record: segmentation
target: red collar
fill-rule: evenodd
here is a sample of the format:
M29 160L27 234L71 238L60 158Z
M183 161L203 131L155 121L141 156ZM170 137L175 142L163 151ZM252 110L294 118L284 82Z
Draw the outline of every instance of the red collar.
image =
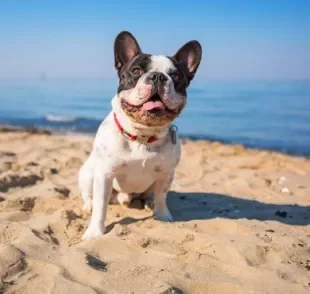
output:
M138 141L142 143L151 143L156 141L159 139L155 136L149 136L151 137L145 136L139 137L139 138L135 135L133 135L125 131L124 129L121 125L118 119L117 118L116 114L114 112L114 120L120 132L127 138L133 141Z

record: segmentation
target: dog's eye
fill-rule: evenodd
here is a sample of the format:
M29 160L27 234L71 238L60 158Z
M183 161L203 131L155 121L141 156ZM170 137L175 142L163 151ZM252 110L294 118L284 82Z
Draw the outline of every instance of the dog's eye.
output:
M141 68L136 67L132 69L132 73L136 76L139 76L143 74L141 73L143 73Z
M175 80L176 82L180 80L181 78L181 76L179 72L177 71L172 73L170 74L172 75L170 75L174 82Z

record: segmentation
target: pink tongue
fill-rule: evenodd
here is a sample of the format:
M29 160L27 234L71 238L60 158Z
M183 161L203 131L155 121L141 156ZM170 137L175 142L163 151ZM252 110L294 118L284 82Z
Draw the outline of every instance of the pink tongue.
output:
M155 109L159 109L164 110L164 104L160 101L148 101L150 102L146 102L143 106L142 109L147 111Z

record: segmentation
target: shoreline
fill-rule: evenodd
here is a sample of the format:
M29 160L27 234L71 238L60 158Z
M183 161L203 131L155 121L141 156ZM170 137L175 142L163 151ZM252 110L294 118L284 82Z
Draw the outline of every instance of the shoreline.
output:
M197 142L204 141L211 143L217 143L230 146L241 146L246 149L257 151L264 151L273 153L277 153L290 156L303 158L308 159L310 158L310 148L308 152L303 152L289 151L282 148L266 148L257 146L254 144L243 144L223 139L213 139L209 137L205 136L185 135L179 135L179 137L182 142L187 141ZM94 137L96 133L94 132L84 132L62 131L52 130L47 128L35 127L29 127L15 126L0 124L0 132L24 132L34 134L60 135L67 136L77 136Z

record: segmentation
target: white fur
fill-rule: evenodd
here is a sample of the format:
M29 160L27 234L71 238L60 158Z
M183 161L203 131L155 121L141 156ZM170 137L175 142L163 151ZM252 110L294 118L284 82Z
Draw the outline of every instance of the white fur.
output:
M176 69L173 63L170 59L163 55L155 55L151 56L151 67L150 65L151 71L154 71L167 73L172 70L174 70Z
M123 193L129 194L154 192L154 209L153 211L155 218L164 221L172 221L172 217L166 205L166 197L173 179L174 170L179 161L181 154L181 150L179 140L174 145L170 137L169 126L161 128L149 128L134 122L127 117L121 108L119 101L119 97L115 96L112 101L112 106L113 110L102 123L96 135L92 152L89 157L81 168L79 174L79 185L83 200L85 209L92 209L92 214L89 226L82 238L83 240L92 239L99 237L104 233L107 208L113 189L121 193L119 201L126 203L132 196L126 197ZM123 136L118 129L114 121L113 112L115 112L119 121L126 131L138 136L149 136L156 135L159 139L152 143L145 145L135 141L131 141ZM167 62L160 57L155 59L157 65L167 66Z

